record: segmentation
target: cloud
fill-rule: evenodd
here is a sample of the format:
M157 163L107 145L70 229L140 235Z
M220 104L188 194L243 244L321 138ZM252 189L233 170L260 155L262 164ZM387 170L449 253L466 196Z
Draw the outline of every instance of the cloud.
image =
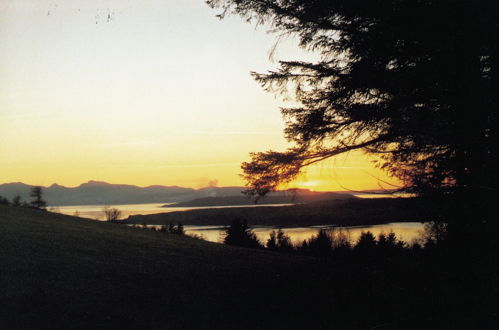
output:
M212 179L214 180L209 180L207 186L210 187L217 187L218 185L218 180L216 179Z

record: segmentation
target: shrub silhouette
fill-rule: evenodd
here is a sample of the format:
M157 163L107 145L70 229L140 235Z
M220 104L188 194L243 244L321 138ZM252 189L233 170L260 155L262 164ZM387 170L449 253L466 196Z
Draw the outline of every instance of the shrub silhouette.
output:
M162 225L158 231L163 232L167 232L172 234L183 235L185 234L185 232L183 224L180 222L178 222L176 226L172 223L169 223L168 227L165 226L167 225Z
M438 221L431 221L433 222L428 222L424 224L423 236L423 240L426 245L428 245L440 243L446 240L448 233L448 224L444 222Z
M318 234L313 236L308 240L304 241L298 248L298 251L314 255L325 256L330 255L334 252L336 254L349 252L351 250L351 246L350 239L348 233L343 230L335 228L329 229L323 229L319 230Z
M365 261L371 260L372 261L377 260L385 262L388 262L398 255L399 257L406 248L406 243L403 241L397 238L395 233L391 232L388 234L380 233L377 238L369 231L365 232L362 232L354 248L354 252Z
M229 227L226 228L226 234L224 239L224 243L228 245L232 245L253 248L262 248L261 244L256 237L250 226L247 223L247 221L242 221L238 219L234 219Z
M267 249L275 251L286 252L292 252L294 251L294 247L289 236L283 232L281 228L277 232L273 231L269 234L269 238L266 245Z
M43 200L42 196L43 192L41 186L36 186L34 187L33 187L30 193L30 197L34 198L30 203L33 208L41 209L45 209L47 204L45 200Z
M322 256L326 256L331 254L333 245L333 239L330 231L324 229L320 229L317 235L313 236L300 247L303 252L307 252L314 255Z
M12 205L18 207L22 205L21 195L20 197L20 195L16 195L13 199L12 201Z
M112 208L108 206L105 206L103 209L106 221L113 222L114 222L120 221L121 215L122 217L122 213L119 209L115 208Z
M10 204L8 199L3 197L4 196L0 196L0 205L8 205Z
M393 231L386 235L385 233L381 233L378 235L377 244L378 248L382 250L391 251L400 249L405 247L405 245L406 245L404 241L397 238L395 233Z
M175 226L172 233L179 235L184 235L185 233L183 224L180 221L179 223L178 221L177 226Z
M376 247L376 240L373 234L369 231L366 232L362 231L360 236L354 248L354 250L359 251L363 251L374 250Z
M275 251L278 249L277 244L277 236L275 231L273 231L268 235L270 236L268 240L266 245L267 249Z
M346 230L339 228L334 227L328 231L330 231L331 238L333 239L333 246L334 250L345 249L351 249L351 245L350 241L351 241L349 233Z

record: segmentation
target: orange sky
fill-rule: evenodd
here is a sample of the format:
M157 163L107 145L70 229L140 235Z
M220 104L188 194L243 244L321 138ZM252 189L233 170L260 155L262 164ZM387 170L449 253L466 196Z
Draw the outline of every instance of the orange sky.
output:
M282 41L273 57L269 58L269 51L276 42L276 36L233 17L221 21L215 18L216 13L199 0L103 0L99 3L80 0L67 1L31 0L12 1L0 0L0 178L0 183L17 181L41 185L59 184L73 186L91 180L140 185L175 185L199 188L215 182L220 186L244 185L240 177L240 163L248 160L248 153L254 151L283 150L288 146L283 137L283 122L278 108L286 104L283 100L263 91L249 75L250 70L262 72L276 67L279 59L312 59L316 57L297 48L292 38ZM379 178L387 180L386 175L373 168L369 160L358 152L310 168L307 174L297 180L297 186L318 190L379 189Z

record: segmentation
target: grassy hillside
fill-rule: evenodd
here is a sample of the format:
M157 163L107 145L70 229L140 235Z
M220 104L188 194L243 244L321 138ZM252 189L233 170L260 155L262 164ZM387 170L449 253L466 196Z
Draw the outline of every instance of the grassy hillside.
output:
M35 210L0 206L0 329L7 329L329 329L492 329L489 316L496 315L491 303L494 294L484 276L490 268L473 262L477 258L458 252L458 258L422 251L397 257L377 257L368 253L364 257L321 259L238 248L115 224L87 220Z
M346 225L369 225L393 222L416 221L425 220L419 199L394 198L367 199L347 198L315 202L301 205L274 207L267 206L253 207L204 209L147 215L130 216L126 222L134 224L164 224L181 222L185 225L227 225L235 218L245 219L252 225L295 226L303 226L329 224Z
M0 206L0 257L2 268L0 275L1 290L0 327L73 328L117 327L136 328L197 328L267 328L259 322L280 322L278 315L294 309L291 298L281 299L282 295L306 297L319 288L320 281L314 276L312 259L230 247L198 240L117 225L86 220L35 210ZM313 322L312 311L301 310L286 316L295 322ZM305 287L295 286L301 273L311 281ZM241 325L238 320L245 320Z

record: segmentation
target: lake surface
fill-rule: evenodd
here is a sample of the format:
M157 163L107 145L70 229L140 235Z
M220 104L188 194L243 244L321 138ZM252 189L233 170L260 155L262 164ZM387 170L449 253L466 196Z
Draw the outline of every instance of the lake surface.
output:
M400 223L392 223L368 226L342 227L335 227L345 231L352 243L356 242L360 236L362 232L369 231L376 236L382 233L388 234L393 231L399 238L410 244L414 243L415 240L419 239L424 228L423 224L419 222L402 222ZM293 244L299 244L317 234L320 229L327 229L333 226L326 226L292 227L253 227L253 230L260 242L264 243L268 240L270 232L276 231L280 228L289 236ZM184 226L186 234L199 236L208 241L222 243L224 238L225 230L222 226Z
M370 231L376 236L383 232L388 233L392 231L396 234L398 238L410 243L419 238L424 228L423 224L419 222L396 222L387 224L368 226L342 227L337 227L345 230L350 237L351 242L355 242L363 231ZM147 204L136 204L108 205L122 211L122 217L125 218L131 215L165 213L198 209L221 208L274 206L276 207L290 205L288 204L255 204L235 206L191 207L179 207L161 208L165 204L152 203ZM99 220L104 220L103 205L79 205L75 206L58 206L49 208L49 211ZM184 226L187 235L196 235L208 241L215 242L222 242L224 237L225 229L221 226ZM320 229L333 227L329 225L323 226L295 227L281 227L284 232L290 236L291 240L294 244L300 243L314 235L316 235ZM260 226L253 229L257 237L262 243L266 243L270 234L273 230L277 231L279 227Z

